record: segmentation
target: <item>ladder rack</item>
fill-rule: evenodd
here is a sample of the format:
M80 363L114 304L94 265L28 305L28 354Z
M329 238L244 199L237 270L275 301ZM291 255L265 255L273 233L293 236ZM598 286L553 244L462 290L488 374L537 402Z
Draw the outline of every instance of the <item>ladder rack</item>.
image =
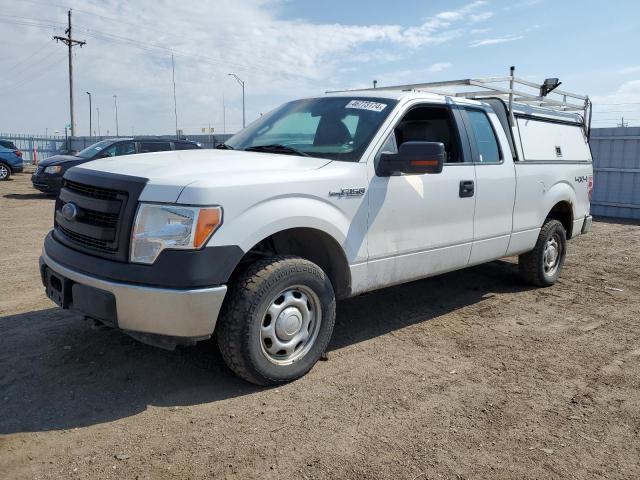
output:
M395 90L408 91L425 91L445 95L472 99L499 98L507 102L511 124L514 125L513 107L514 103L540 107L558 112L571 112L582 113L584 122L589 124L589 128L585 124L585 131L590 131L591 115L591 103L588 96L580 95L555 88L545 95L541 95L541 85L514 76L515 67L511 67L509 76L420 83L360 89L357 91ZM450 88L474 88L469 91L441 91L437 89ZM529 89L536 89L535 93Z

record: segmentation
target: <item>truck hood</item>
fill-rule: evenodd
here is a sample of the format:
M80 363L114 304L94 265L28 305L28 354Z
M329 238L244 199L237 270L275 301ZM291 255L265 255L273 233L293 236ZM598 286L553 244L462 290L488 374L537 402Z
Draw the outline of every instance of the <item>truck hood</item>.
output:
M170 202L176 201L182 190L191 183L208 178L214 178L221 180L225 177L272 175L278 172L298 172L318 169L331 162L331 160L318 158L257 152L206 149L200 150L158 152L99 159L81 165L75 168L140 177L149 179L140 200L147 201Z

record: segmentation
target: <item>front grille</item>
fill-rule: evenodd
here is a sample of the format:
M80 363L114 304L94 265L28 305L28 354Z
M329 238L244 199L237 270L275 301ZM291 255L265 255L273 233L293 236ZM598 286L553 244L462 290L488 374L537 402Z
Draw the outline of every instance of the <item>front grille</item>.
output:
M60 231L68 240L85 248L105 252L112 253L118 251L118 236L119 218L127 199L127 194L121 191L70 181L65 181L59 195L60 204L56 211L55 219ZM71 205L73 213L69 217L65 215L65 208L67 204Z
M109 228L116 228L118 223L118 215L116 214L103 213L90 210L84 210L82 213L82 220L93 225L106 227Z
M65 187L74 192L93 198L107 200L116 200L118 197L118 195L124 193L116 190L109 189L78 183L73 181L65 180Z
M106 251L114 251L118 248L110 248L108 242L96 239L89 236L78 233L67 229L59 225L60 230L69 238L75 242L86 247Z
M123 262L128 261L130 237L138 199L147 181L143 178L89 170L73 167L65 173L60 193L56 201L54 238L70 248L95 256ZM65 204L73 204L66 209ZM63 214L63 207L67 215Z

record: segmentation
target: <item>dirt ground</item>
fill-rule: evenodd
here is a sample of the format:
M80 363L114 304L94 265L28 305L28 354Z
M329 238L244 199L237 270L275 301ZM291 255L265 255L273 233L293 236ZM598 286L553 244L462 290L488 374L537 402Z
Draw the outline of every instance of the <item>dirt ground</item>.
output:
M520 282L512 259L379 291L338 303L337 323L328 361L320 362L304 379L276 388L259 388L240 381L227 370L211 342L167 352L137 343L118 331L99 329L78 317L57 309L45 297L36 268L42 240L52 223L53 201L33 191L27 174L0 184L0 474L1 478L141 478L317 479L626 478L640 478L640 226L596 221L592 233L572 241L561 281L550 289L533 289Z

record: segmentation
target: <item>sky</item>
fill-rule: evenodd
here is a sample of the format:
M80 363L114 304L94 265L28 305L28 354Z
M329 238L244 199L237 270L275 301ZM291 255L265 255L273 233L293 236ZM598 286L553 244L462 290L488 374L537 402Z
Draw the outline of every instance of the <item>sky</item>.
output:
M609 127L621 123L622 116L629 126L640 126L640 56L636 53L640 40L640 3L636 0L554 0L420 0L370 1L350 0L218 0L214 1L124 0L85 1L81 0L0 0L0 133L61 133L69 122L68 60L66 47L52 38L65 32L68 8L72 8L73 36L87 44L73 49L76 135L89 134L89 95L91 91L93 131L106 135L116 134L115 101L117 105L119 135L175 134L175 120L171 54L174 58L178 127L188 136L211 126L217 133L237 131L242 125L242 88L229 73L234 73L245 82L247 123L288 100L321 94L327 90L369 87L376 78L379 86L467 78L507 75L510 64L516 66L516 76L540 83L547 77L559 77L564 90L589 95L594 104L594 127Z

